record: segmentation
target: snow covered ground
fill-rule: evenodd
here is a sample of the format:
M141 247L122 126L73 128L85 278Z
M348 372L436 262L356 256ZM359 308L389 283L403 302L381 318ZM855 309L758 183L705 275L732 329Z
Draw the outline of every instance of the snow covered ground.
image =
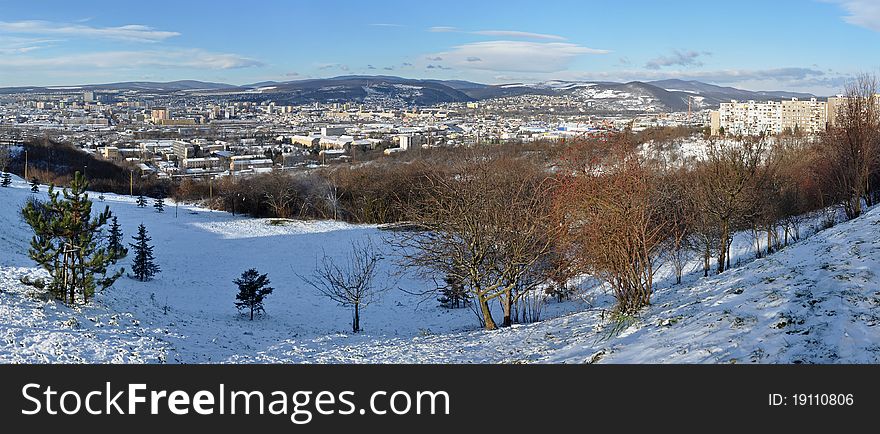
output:
M352 240L370 238L379 245L389 233L373 226L326 221L305 222L250 219L188 206L167 205L164 214L136 207L132 198L107 194L106 203L118 217L128 238L142 221L151 234L161 272L153 282L143 283L124 277L87 306L71 308L53 300L41 299L19 281L22 276L36 277L44 274L25 255L31 231L21 220L17 211L31 193L25 183L17 178L12 188L0 188L0 358L0 363L33 362L135 363L517 363L801 363L878 363L880 354L880 208L869 211L865 216L821 232L766 258L752 261L752 239L740 233L735 240L734 259L738 266L722 275L703 278L695 263L682 285L672 285L668 268L658 274L659 287L649 308L627 324L611 324L605 314L613 305L613 298L587 281L578 300L563 303L547 302L541 323L488 332L478 330L474 314L467 309L448 310L408 293L433 287L433 283L408 275L397 275L394 251L387 251L380 275L395 285L379 303L366 309L362 316L363 334L348 333L350 313L306 287L296 274L309 274L321 252L342 256ZM236 289L231 281L250 266L268 274L276 291L266 299L267 315L252 322L239 315L233 305Z

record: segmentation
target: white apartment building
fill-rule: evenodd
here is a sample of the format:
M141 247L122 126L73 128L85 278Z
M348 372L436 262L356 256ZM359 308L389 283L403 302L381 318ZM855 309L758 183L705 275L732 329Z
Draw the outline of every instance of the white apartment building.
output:
M726 134L742 135L779 134L785 132L801 132L805 134L815 134L825 131L828 120L828 104L815 98L803 101L793 97L792 100L760 102L751 101L741 102L733 100L728 103L721 103L719 110L710 115L711 135L719 135L722 131Z

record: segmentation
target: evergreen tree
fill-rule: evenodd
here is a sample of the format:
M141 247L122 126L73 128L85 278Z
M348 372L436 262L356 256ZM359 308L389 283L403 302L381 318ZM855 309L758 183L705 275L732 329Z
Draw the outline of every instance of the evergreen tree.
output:
M116 217L114 215L110 228L108 238L107 249L111 256L117 261L127 256L128 250L123 244L123 233Z
M163 213L164 211L164 200L160 197L154 198L154 202L153 207L155 208L156 212Z
M39 192L39 183L36 177L33 177L30 184L31 192L35 193Z
M10 186L12 181L10 173L4 171L2 175L2 177L0 177L0 186L4 187L8 187Z
M159 266L154 263L153 248L149 243L151 239L148 235L144 225L140 224L138 228L138 234L132 238L136 241L130 245L134 250L134 260L132 267L133 277L138 280L143 281L151 280L154 275L161 271Z
M239 292L236 297L235 305L240 310L249 311L250 320L253 320L255 312L264 312L263 303L264 297L272 293L274 288L268 286L270 282L266 274L260 275L256 269L250 269L242 273L241 277L232 281L239 287Z
M457 277L449 276L444 279L446 286L439 289L439 294L438 301L442 307L453 309L466 306L468 303L468 294L461 282Z
M23 218L34 231L29 256L51 274L51 281L47 288L58 298L74 305L78 294L82 296L83 302L87 302L97 288L104 289L112 285L121 274L122 269L108 276L108 268L115 263L114 254L101 245L100 232L111 216L109 208L105 207L104 211L92 218L92 203L86 192L88 184L83 175L76 171L69 189L65 188L59 193L53 186L49 187L49 201L29 200L22 210Z
M139 194L139 195L136 202L137 206L142 208L147 206L147 202L143 194Z

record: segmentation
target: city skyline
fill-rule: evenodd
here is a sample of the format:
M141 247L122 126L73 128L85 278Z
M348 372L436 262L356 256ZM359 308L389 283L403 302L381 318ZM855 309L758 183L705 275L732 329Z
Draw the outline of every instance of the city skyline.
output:
M790 90L833 96L853 74L876 71L879 66L870 60L880 44L880 6L869 0L788 0L773 3L739 2L735 8L703 2L682 1L674 8L653 2L553 2L541 10L522 2L452 2L428 6L414 2L385 2L377 4L338 1L262 2L246 11L221 3L211 8L193 4L155 1L146 6L121 8L115 3L100 1L74 4L47 2L37 11L33 5L0 1L0 86L58 86L130 81L169 81L191 79L240 85L270 80L281 81L349 75L391 75L412 78L460 79L490 84L552 80L644 81L671 78L695 80L753 90Z

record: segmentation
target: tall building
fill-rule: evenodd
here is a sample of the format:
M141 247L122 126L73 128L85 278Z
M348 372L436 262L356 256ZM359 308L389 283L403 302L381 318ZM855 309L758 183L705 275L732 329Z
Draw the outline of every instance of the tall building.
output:
M795 97L790 100L761 102L750 101L742 102L733 100L728 103L721 103L718 111L710 114L710 125L712 135L719 135L722 131L726 134L742 135L779 134L785 132L799 132L807 134L817 134L825 130L828 123L828 103L812 98L808 100L800 100Z
M83 94L83 101L86 103L95 102L95 95L93 91L84 91Z
M828 125L832 126L837 125L837 119L839 112L844 106L847 100L846 96L837 95L837 96L828 98L827 109ZM875 106L880 106L880 92L873 97Z
M157 107L152 109L151 113L151 117L154 123L158 123L159 121L171 119L170 114L167 108L163 107Z

